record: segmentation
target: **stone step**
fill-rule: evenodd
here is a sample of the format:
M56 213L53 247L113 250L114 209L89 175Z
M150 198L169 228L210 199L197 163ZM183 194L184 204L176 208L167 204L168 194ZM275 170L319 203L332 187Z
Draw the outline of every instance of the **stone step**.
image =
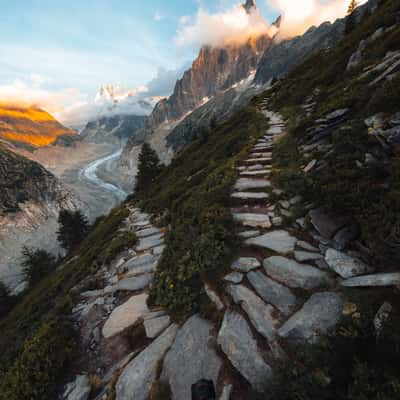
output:
M244 171L240 173L240 176L250 176L248 177L255 176L263 176L268 175L271 173L271 169L263 169L265 170L251 171Z
M161 234L155 235L140 239L139 243L135 248L136 251L145 251L158 246L162 245L164 241L164 236L161 232Z
M267 163L271 163L272 161L272 157L264 157L262 158L250 158L246 160L245 159L245 163L263 163L263 164Z
M276 319L276 310L273 306L265 304L253 291L242 285L228 285L226 289L227 293L232 297L235 303L241 306L248 316L252 324L257 331L269 341L275 341L276 329L280 324L279 320Z
M267 157L272 157L272 152L254 152L256 153L252 153L251 152L250 157L255 158L262 157L260 158Z
M249 230L241 232L240 233L239 231L238 236L244 239L246 239L258 236L260 233L260 231L256 230Z
M272 225L269 216L265 214L261 214L241 213L234 213L233 216L235 221L239 222L246 226L257 228L264 228L269 229Z
M217 341L223 351L236 370L249 382L253 389L259 392L263 392L268 386L269 381L272 377L272 369L264 360L261 352L244 317L235 311L227 310L225 313L222 325L218 335Z
M246 273L258 268L261 267L261 263L255 258L249 257L242 257L237 260L231 265L231 269L241 272Z
M304 305L301 310L292 316L278 331L279 336L295 344L307 342L313 344L317 342L320 336L329 333L338 325L342 318L343 308L343 301L337 293L327 292L313 294L308 301Z
M281 254L286 254L293 253L297 239L289 234L287 231L281 230L276 230L257 237L246 240L245 243L246 245L259 247L274 251Z
M264 268L267 274L275 280L291 288L313 289L321 287L328 287L333 286L334 281L327 272L319 270L318 268L305 264L301 264L293 260L280 256L273 256L264 260Z
M237 191L243 191L251 189L255 189L270 188L272 183L268 180L262 179L241 178L236 181L236 183L234 187Z
M382 273L366 275L352 278L346 280L340 283L342 286L349 287L373 287L396 286L400 285L400 273Z
M346 279L356 276L363 275L374 272L374 268L366 264L362 261L356 258L350 256L346 254L330 248L326 251L325 260L329 267L342 277Z
M295 251L294 253L295 259L299 262L315 261L316 260L324 259L324 256L321 254L313 252L301 251Z
M252 271L247 274L248 279L260 297L267 303L271 304L281 311L285 315L290 315L297 305L297 300L294 294L285 286L271 279L260 271Z
M268 193L260 192L235 192L231 194L231 196L232 198L242 200L252 200L267 199L269 198L269 194Z

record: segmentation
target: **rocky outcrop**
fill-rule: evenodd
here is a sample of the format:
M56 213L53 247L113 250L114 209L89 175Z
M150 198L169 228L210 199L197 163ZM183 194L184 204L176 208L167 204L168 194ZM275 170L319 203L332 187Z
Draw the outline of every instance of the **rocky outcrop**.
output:
M258 85L266 82L273 78L278 78L283 76L296 66L300 64L308 55L316 51L333 46L340 40L344 32L345 22L342 18L332 24L329 22L324 23L318 27L312 27L303 36L298 36L292 39L280 41L276 41L264 52L256 72L255 81Z
M201 379L207 379L212 381L215 385L217 384L222 362L212 345L213 338L211 333L213 325L196 315L187 320L186 322L178 332L174 342L164 359L163 368L160 380L169 384L172 396L171 400L185 400L191 398L190 387Z
M39 164L0 146L0 185L1 189L0 196L0 278L14 288L23 281L19 264L16 260L20 258L22 246L35 247L40 247L55 253L61 251L56 239L57 223L58 214L61 209L67 209L74 210L79 208L79 203L72 192L65 188L57 178Z
M96 143L120 143L125 141L134 136L137 131L145 126L147 120L147 116L129 115L114 115L116 116L103 117L93 121L88 122L86 126L83 130L80 135L84 140Z
M169 121L177 120L203 103L220 92L229 88L234 84L248 77L252 71L256 69L261 55L268 46L271 40L269 36L265 35L256 38L251 38L243 45L239 45L233 44L218 48L214 47L206 46L201 49L197 58L193 63L191 68L185 72L182 78L176 84L173 94L167 99L161 100L156 106L149 118L149 127L155 128L164 122Z

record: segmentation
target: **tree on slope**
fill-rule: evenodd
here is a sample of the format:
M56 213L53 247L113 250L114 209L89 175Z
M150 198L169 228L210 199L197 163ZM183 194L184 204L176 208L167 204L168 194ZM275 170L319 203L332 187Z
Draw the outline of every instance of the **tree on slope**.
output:
M55 269L57 264L56 259L53 255L44 250L40 249L31 249L25 246L22 253L23 257L22 265L24 274L28 281L30 286L34 285Z
M144 143L142 147L140 155L139 154L138 172L136 180L135 191L136 192L144 190L150 186L154 181L156 177L161 173L162 167L158 156L154 149L153 150L148 143Z
M356 24L354 12L358 6L358 2L355 0L351 0L349 5L348 8L347 15L345 31L347 35L349 33L355 28L355 24Z
M64 248L68 251L73 250L86 236L89 230L89 224L87 218L83 215L81 211L76 211L62 210L59 215L58 221L59 225L59 229L57 235L58 240Z
M10 291L6 285L1 281L0 282L0 318L8 312L14 304L15 300L13 296L11 295Z

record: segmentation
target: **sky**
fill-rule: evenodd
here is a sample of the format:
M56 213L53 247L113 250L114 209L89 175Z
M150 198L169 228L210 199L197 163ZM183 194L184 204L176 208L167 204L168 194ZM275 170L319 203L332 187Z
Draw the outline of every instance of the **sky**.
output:
M194 59L200 46L206 41L226 40L216 30L221 29L221 16L229 25L223 25L222 32L241 29L243 21L237 19L238 0L35 0L1 1L0 23L0 102L5 99L33 102L38 99L45 103L50 112L61 113L66 108L79 104L85 104L93 99L102 84L120 85L127 88L143 88L152 96L164 96L169 95L175 81ZM316 2L344 3L348 0L258 0L257 4L261 15L267 25L275 20L284 8L291 9L294 17L306 9L311 13Z

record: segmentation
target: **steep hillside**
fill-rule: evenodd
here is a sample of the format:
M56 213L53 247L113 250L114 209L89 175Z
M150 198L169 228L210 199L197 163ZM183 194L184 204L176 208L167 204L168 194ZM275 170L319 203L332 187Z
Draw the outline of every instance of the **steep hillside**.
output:
M27 145L33 147L39 147L51 145L58 140L62 140L67 141L75 136L76 132L63 126L53 117L48 113L36 107L9 106L2 104L0 107L0 138L14 143L18 145Z
M85 140L97 143L121 143L134 136L137 131L145 126L147 120L147 116L127 115L114 115L116 116L104 117L88 122L86 126L81 133L81 137Z
M0 185L2 189L0 195L0 279L15 289L23 280L19 263L22 246L41 247L53 252L61 251L55 238L59 209L76 209L80 205L74 195L62 185L58 179L39 164L12 152L0 146Z
M212 380L218 398L233 400L379 400L392 400L400 397L398 367L400 360L399 240L400 188L399 137L400 113L400 3L396 0L385 0L353 26L347 25L348 33L333 47L314 54L223 123L216 122L181 151L144 190L132 195L126 203L98 222L81 246L61 262L56 272L45 279L0 322L0 400L51 400L61 395L61 399L189 400L192 385L204 378Z

